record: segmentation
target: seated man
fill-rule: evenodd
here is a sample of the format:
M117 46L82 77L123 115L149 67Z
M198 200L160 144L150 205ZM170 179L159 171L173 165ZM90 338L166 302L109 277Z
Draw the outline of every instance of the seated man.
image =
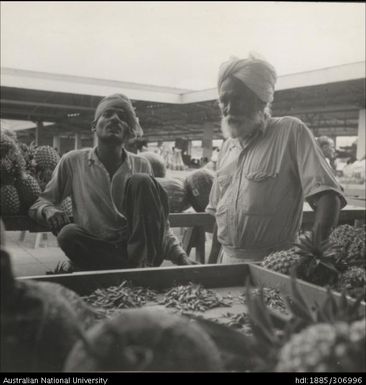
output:
M61 159L54 172L52 177L45 190L29 211L29 215L38 222L48 225L57 237L60 246L76 268L85 270L159 266L165 258L180 266L192 263L169 228L167 194L152 176L151 166L147 160L126 151L124 145L132 137L141 136L142 131L130 100L124 95L116 94L103 99L96 108L92 129L96 134L98 141L97 146L92 149L88 148L68 152ZM66 196L71 196L73 211L74 223L70 223L69 217L57 207Z

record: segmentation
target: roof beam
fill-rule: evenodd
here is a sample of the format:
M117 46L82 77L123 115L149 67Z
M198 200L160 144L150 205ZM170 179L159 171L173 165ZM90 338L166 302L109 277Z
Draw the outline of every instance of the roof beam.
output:
M306 87L325 84L357 79L365 79L365 61L332 67L316 70L292 74L279 76L277 81L276 90L277 92L283 90ZM185 104L188 103L195 103L203 101L213 100L218 98L217 88L210 88L210 89L188 92L182 95L181 99L181 103Z
M38 107L44 107L60 109L73 110L87 111L94 112L95 108L94 107L90 107L74 105L68 105L55 103L51 103L32 101L11 100L7 99L1 99L0 102L3 105L12 105L29 106L37 108Z

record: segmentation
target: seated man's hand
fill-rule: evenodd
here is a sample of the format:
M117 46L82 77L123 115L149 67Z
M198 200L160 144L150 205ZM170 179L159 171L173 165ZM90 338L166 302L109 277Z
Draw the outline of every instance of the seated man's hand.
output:
M46 208L43 210L43 214L49 227L54 235L57 235L62 228L66 225L70 223L71 223L69 218L65 212L56 208Z
M194 265L198 265L199 263L195 261L190 259L187 255L181 255L177 262L177 265L181 266Z

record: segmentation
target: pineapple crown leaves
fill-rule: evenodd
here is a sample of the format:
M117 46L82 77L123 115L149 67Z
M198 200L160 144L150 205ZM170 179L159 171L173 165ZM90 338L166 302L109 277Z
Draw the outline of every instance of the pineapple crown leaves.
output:
M290 312L293 316L293 318L297 318L308 324L315 322L315 318L312 309L308 305L302 294L301 294L299 289L297 283L296 275L294 269L291 272L291 292L292 300L289 300L286 296L285 300Z
M355 301L347 299L345 291L343 291L339 301L337 301L329 286L327 289L327 295L325 301L321 306L317 302L314 309L311 309L300 292L294 273L291 278L291 283L292 301L290 301L286 298L287 305L292 315L293 323L288 325L287 335L292 334L294 330L301 329L312 324L325 322L330 323L334 323L342 321L349 323L362 317L360 303L362 299L362 295Z
M253 297L251 293L251 287L248 280L246 286L246 294L248 310L248 314L252 327L254 335L260 346L263 347L271 348L280 344L279 338L276 334L275 328L269 313L267 306L265 305L264 292L262 286L259 290L259 295Z
M337 264L337 247L328 240L321 241L320 243L317 242L312 232L307 232L299 238L299 241L294 244L297 252L300 257L300 265L303 265L304 267L305 276L310 276L313 272L316 269L320 266L324 267L328 270L334 275L338 276L339 270L336 268Z

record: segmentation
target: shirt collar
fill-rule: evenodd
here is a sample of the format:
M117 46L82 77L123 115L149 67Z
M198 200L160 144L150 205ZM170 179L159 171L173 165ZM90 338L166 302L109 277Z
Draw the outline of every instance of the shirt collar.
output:
M264 125L257 130L254 134L242 141L241 142L239 138L232 138L231 140L232 142L229 147L230 150L234 148L244 149L245 148L251 143L260 138L264 137L268 129L268 127L270 123L270 119L269 119L267 120L266 120Z
M100 163L100 161L98 157L96 152L97 146L94 147L89 150L88 161L88 165L91 166L95 164L96 163ZM122 149L123 153L124 151L125 159L122 164L126 164L129 170L130 168L130 171L132 167L131 164L131 154L123 148Z

